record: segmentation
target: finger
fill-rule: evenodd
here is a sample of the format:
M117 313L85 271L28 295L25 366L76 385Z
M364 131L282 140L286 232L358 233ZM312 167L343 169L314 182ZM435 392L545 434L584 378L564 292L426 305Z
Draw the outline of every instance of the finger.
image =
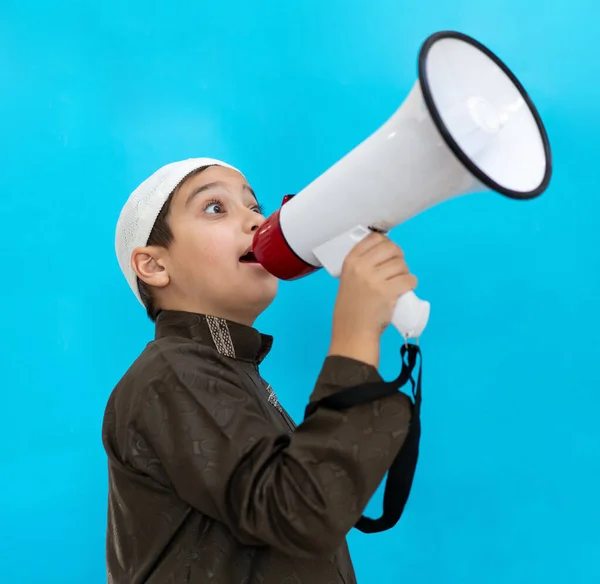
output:
M386 283L386 285L391 287L395 296L399 297L408 292L416 289L418 282L417 278L411 274L403 274L389 279Z
M388 240L374 247L369 250L362 256L364 260L371 264L373 266L378 266L386 262L394 259L398 259L402 260L404 257L402 250L394 243L390 240Z
M410 274L409 268L405 261L401 258L392 258L376 266L376 270L377 276L385 281L400 276Z
M367 236L363 239L354 247L353 252L356 256L363 256L371 250L385 243L390 240L384 235L376 232L373 232Z

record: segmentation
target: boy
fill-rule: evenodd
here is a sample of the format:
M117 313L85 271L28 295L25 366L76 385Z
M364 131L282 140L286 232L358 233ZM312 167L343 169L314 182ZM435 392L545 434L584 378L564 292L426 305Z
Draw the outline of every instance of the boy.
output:
M258 264L246 261L255 230L265 221L253 191L243 175L225 163L209 159L190 159L162 167L135 190L120 215L116 236L117 255L126 279L156 325L156 337L121 379L108 401L103 426L103 443L109 460L109 493L107 547L108 582L112 584L354 584L355 576L345 541L402 446L408 431L413 406L408 397L400 393L340 412L319 409L296 428L267 383L259 375L258 366L269 351L273 339L253 329L254 320L273 302L278 282ZM399 248L383 235L373 234L357 245L345 261L335 306L330 348L310 400L316 400L360 383L381 381L378 370L380 336L389 323L398 296L416 287Z

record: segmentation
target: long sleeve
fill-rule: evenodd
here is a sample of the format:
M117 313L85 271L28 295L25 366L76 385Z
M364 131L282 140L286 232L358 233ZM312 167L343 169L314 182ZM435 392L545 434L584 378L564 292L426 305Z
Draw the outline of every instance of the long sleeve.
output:
M269 545L290 556L305 557L327 554L337 549L358 519L392 463L407 436L412 408L409 398L401 393L341 412L320 409L298 426L291 437L273 428L265 418L258 400L245 387L232 363L210 350L197 345L182 369L180 358L174 368L165 355L168 374L150 381L138 405L132 424L131 464L138 470L150 475L166 488L174 489L189 505L225 524L239 541L247 545ZM382 380L375 368L348 358L328 357L325 361L312 395L312 401L361 382Z

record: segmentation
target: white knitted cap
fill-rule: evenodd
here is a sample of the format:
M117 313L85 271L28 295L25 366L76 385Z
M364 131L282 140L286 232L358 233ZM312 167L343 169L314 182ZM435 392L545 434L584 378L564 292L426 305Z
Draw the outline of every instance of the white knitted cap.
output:
M232 166L218 160L207 158L194 158L168 164L158 170L138 186L129 197L120 214L116 229L115 245L117 258L121 269L129 285L139 301L143 304L137 284L137 277L131 265L132 254L135 249L146 245L159 213L173 191L185 178L198 169L209 166L220 166L238 171Z

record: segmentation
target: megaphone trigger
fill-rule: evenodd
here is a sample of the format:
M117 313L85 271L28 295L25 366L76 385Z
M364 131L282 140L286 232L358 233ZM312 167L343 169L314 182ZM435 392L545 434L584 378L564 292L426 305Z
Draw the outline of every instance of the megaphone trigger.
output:
M344 261L346 257L354 247L374 230L359 225L331 239L313 250L314 255L329 274L336 278L340 277ZM392 323L398 330L404 338L405 342L410 338L418 338L424 330L428 322L430 311L430 303L419 299L414 292L409 292L400 297L393 314Z
M313 252L315 256L328 273L335 278L339 278L341 274L343 264L346 257L354 247L358 243L371 233L371 230L362 226L357 226L348 230L318 246Z

